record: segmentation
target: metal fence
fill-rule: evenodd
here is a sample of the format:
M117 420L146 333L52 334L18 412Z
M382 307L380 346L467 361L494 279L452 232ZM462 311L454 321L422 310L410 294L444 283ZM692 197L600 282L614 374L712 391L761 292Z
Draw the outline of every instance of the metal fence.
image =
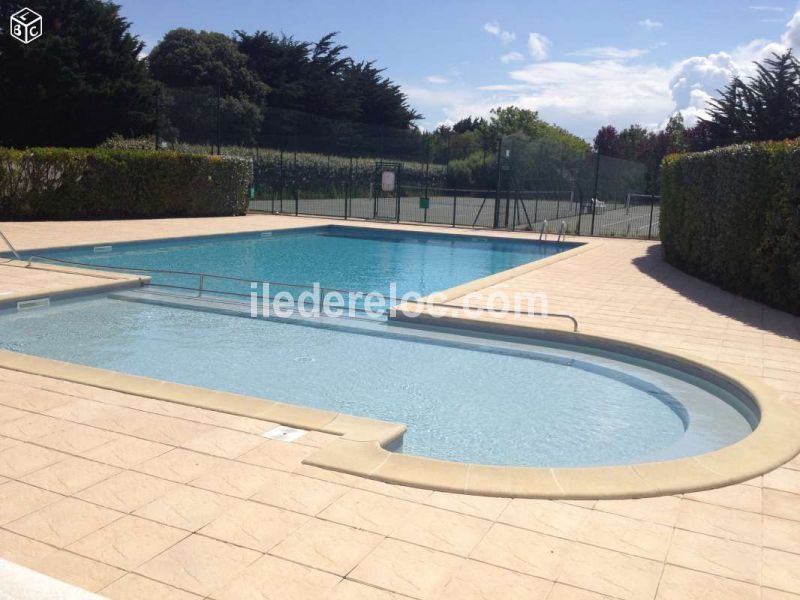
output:
M495 190L463 190L443 188L429 188L425 197L423 187L401 187L398 194L390 197L363 194L336 198L313 198L251 199L249 209L253 212L419 224L458 227L531 231L538 233L556 234L562 231L570 235L587 235L649 239L657 239L659 234L660 196L639 196L626 203L580 202L569 192L549 192L523 191L510 197L498 198Z
M467 227L556 232L564 229L570 234L657 239L659 232L660 198L649 194L646 165L589 152L573 139L539 140L516 134L481 141L480 147L467 150L431 134L413 129L398 130L371 124L347 122L282 108L267 107L256 117L233 99L221 96L218 87L162 88L159 98L155 146L191 152L231 154L250 157L255 168L249 209L262 212ZM381 178L389 172L394 180L389 187Z
M430 165L378 160L353 169L353 159L320 172L318 178L300 177L295 161L285 162L271 173L261 170L258 160L250 209L262 212L448 226L533 231L537 232L653 239L659 236L660 197L646 194L646 170L643 164L580 151L569 151L559 146L516 135L503 138L498 146L495 161L497 183L495 189L468 189L447 187L448 169L437 164L434 176ZM386 188L382 179L385 172L390 172L396 185Z

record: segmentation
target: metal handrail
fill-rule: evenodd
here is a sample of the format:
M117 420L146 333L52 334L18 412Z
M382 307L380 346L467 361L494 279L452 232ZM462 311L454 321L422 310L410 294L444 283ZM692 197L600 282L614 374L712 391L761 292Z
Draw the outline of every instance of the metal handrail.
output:
M493 313L508 314L509 311L497 309L489 307L465 307L456 305L424 301L424 300L419 301L409 300L410 303L419 304L426 306L446 308L449 309L485 312ZM572 315L564 313L552 313L548 312L544 313L534 311L526 313L535 316L561 318L566 319L571 321L573 325L573 332L578 332L578 320Z
M566 239L566 222L562 219L561 223L556 241L559 242Z
M132 271L144 273L153 273L173 275L193 276L198 278L198 289L204 289L203 285L206 278L217 279L240 282L253 283L253 279L207 273L203 272L183 271L149 268L141 268L126 266L107 265L92 263L85 263L38 255L30 255L29 259L38 259L82 267L87 267L95 269L107 269L119 271ZM272 285L299 288L309 288L313 285L305 284L295 284L277 281L263 280L257 283L268 283ZM337 292L345 294L358 293L353 290L346 290L334 288L320 287L320 290L328 292ZM182 289L196 289L187 287L157 283L152 285Z
M110 269L122 271L133 271L145 273L156 273L191 276L198 277L198 288L192 288L171 284L150 282L151 286L192 291L197 290L199 298L205 289L205 278L251 283L255 280L236 277L198 272L128 267L92 264L53 258L37 255L30 255L29 259L37 258L71 265L84 266L99 269ZM451 309L474 310L493 313L509 313L507 311L486 307L472 307L468 308L445 304L413 300L404 300L407 302ZM534 311L527 313L536 316L563 318L572 321L574 333L578 331L578 322L574 316L561 313L539 313ZM307 284L294 284L265 280L260 282L278 286L309 289L307 288L314 287ZM335 288L324 288L320 286L320 292L336 292L342 294L365 294L363 291L346 290ZM250 297L250 294L212 289L210 293L241 297ZM401 302L403 298L389 297L389 303Z
M4 234L0 230L0 237L5 243L11 251L14 256L17 260L21 260L20 256L16 249L15 248Z

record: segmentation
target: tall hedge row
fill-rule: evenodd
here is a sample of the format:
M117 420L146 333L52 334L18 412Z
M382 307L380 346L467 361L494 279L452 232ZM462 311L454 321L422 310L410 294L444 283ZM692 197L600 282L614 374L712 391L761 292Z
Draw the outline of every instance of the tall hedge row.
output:
M691 274L698 276L733 292L800 315L800 140L733 146L701 153L668 156L662 167L661 239L667 261Z
M247 207L249 186L252 180L252 163L247 159L137 150L46 148L16 150L0 148L0 220L69 220L215 216L245 214Z

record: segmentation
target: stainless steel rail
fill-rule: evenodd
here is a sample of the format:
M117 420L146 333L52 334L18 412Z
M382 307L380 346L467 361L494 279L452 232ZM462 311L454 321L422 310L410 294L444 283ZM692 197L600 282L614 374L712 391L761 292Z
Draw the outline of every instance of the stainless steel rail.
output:
M565 241L566 237L566 222L562 219L557 238L556 242Z
M222 290L209 290L206 286L206 279L214 279L253 284L254 280L231 276L219 275L197 272L103 265L91 263L83 263L36 255L30 255L28 259L38 258L42 260L95 269L108 269L122 271L128 271L197 277L198 283L197 288L165 283L149 283L155 287L161 287L191 291L196 291L200 298L205 291L215 294L250 298L252 294ZM456 305L412 300L404 300L407 302L426 306L460 310L486 312L498 314L509 314L509 311L500 310L486 307L465 307ZM550 317L569 319L572 323L574 332L578 332L578 322L574 316L560 313L543 313L534 311L525 313L533 316ZM266 280L254 283L302 289L313 289L313 285L303 284L294 284ZM319 287L320 293L334 292L345 295L355 294L366 295L363 291L346 290L334 288L325 288ZM401 298L389 297L389 304L395 304L405 301Z
M15 248L4 234L0 230L0 237L11 251L14 256L17 260L21 260L20 256L16 249Z

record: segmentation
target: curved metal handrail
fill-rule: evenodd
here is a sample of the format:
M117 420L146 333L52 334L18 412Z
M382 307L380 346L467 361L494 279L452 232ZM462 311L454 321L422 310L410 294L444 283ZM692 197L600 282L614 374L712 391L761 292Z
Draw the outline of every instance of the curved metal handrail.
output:
M17 260L21 260L20 256L16 249L15 248L4 234L0 230L0 237L5 243L11 251L14 256Z

